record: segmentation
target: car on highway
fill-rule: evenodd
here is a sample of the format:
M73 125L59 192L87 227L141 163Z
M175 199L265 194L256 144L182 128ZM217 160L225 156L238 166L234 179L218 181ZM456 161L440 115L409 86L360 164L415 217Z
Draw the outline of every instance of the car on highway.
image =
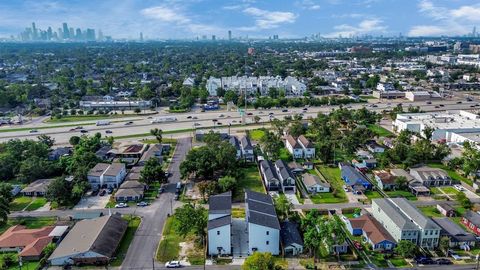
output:
M222 125L222 123L221 122L217 122L217 125Z
M105 132L108 134L114 133L110 130L106 130Z
M133 124L133 121L128 121L130 122L126 122L125 125L129 125Z
M82 133L88 133L88 130L85 130L83 129L79 131Z
M119 203L115 205L115 208L126 208L129 206L125 203Z
M432 104L432 102L431 101L427 101L426 104Z
M194 116L193 119L198 119L198 117Z
M144 207L149 205L149 203L142 201L136 204L136 205L140 207Z
M192 116L188 116L185 118L189 119L192 119Z
M237 121L236 120L232 120L232 123L236 123Z
M254 114L250 112L246 114L249 116L252 116Z
M178 261L168 261L170 262L166 262L165 265L166 268L180 268L181 266L180 262Z
M459 104L462 104L462 101L458 101L455 103Z
M224 117L225 115L224 114L220 114L219 117L220 118Z
M78 126L73 129L78 130L84 129L83 128L83 126Z
M198 123L194 123L194 126L200 126L202 124Z
M282 112L288 112L288 109L283 109Z
M444 104L439 104L440 107L444 107Z
M36 133L39 131L37 129L33 129L28 132L30 133Z

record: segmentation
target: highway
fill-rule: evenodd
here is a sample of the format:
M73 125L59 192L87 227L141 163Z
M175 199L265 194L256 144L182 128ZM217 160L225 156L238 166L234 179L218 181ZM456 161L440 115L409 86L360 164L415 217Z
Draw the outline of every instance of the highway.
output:
M239 125L242 119L237 111L232 111L221 110L217 111L204 112L194 111L187 113L173 113L161 112L152 116L131 116L124 118L107 119L112 123L106 126L96 126L91 124L97 121L87 121L71 122L59 124L54 124L33 119L31 123L20 125L0 127L0 142L15 138L34 139L41 134L45 134L54 138L57 145L63 145L67 144L71 136L83 134L78 130L72 130L75 125L81 126L91 134L99 132L104 136L112 136L116 137L149 133L150 129L155 128L159 128L165 131L169 131L190 130L196 128L227 127L230 125ZM300 108L288 109L287 113L280 109L256 110L252 109L247 111L250 115L246 116L246 123L250 124L254 123L254 117L259 115L260 119L259 123L266 123L271 120L270 113L273 113L274 118L282 119L286 116L291 116L296 114L303 113L305 118L314 117L320 112L327 113L340 106L322 106L318 107L310 107L306 112ZM427 111L470 109L477 102L464 102L458 105L456 100L449 100L435 101L430 104L423 102L406 102L402 100L403 107L414 106L420 106L422 110ZM374 104L367 104L363 103L344 106L353 109L357 109L365 107L371 110L379 112L385 110L391 110L398 102L391 101L387 102L381 102ZM163 116L172 116L178 119L174 122L160 123L152 124L150 118L162 117ZM30 134L30 130L11 130L17 128L35 129L38 131ZM74 126L65 127L66 124ZM111 130L111 134L106 132ZM128 125L127 122L133 122Z

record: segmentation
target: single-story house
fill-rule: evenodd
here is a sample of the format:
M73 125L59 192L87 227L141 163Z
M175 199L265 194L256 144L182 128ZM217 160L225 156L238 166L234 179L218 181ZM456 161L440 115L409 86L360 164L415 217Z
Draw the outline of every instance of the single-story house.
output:
M294 161L289 163L288 162L288 167L289 167L292 173L297 174L303 173L305 170L305 168L300 164Z
M364 174L357 170L352 166L349 164L343 163L339 163L339 166L341 170L341 177L345 182L348 186L350 186L353 190L360 191L369 190L371 189L372 185Z
M430 195L430 190L422 184L422 182L416 179L405 170L403 169L391 169L390 172L393 176L398 177L405 177L407 181L410 192L416 196L426 196Z
M441 237L445 236L449 238L450 241L449 246L451 248L457 247L464 248L465 246L469 246L466 248L474 247L477 241L475 235L467 232L458 225L446 217L442 218L433 218L433 220L441 229L440 233Z
M109 152L113 149L112 148L110 145L106 145L97 150L95 154L97 157L98 158L103 161L109 161L113 160L114 156L114 155Z
M383 226L370 214L366 214L356 218L349 219L350 224L346 226L351 231L352 235L362 235L364 240L369 243L374 251L388 251L392 250L396 246L396 242L393 238Z
M72 152L73 148L71 147L60 147L50 151L48 155L48 160L53 161L58 160L62 157L65 156L69 156Z
M355 154L356 154L356 156L360 159L370 159L375 157L369 152L364 150L359 149L361 150L357 150Z
M369 151L373 153L383 153L385 151L385 147L379 144L375 141L371 141L367 142L366 146Z
M322 181L321 181L320 177L310 174L306 173L302 175L302 180L306 188L309 193L319 193L330 192L330 187L331 187L329 183Z
M49 185L53 180L54 179L38 179L28 185L28 186L21 190L21 194L24 196L45 196L47 189Z
M15 225L6 230L0 237L0 252L17 252L23 260L38 260L42 257L44 248L50 243L52 242L53 236L48 235L54 230L55 226L49 226L37 229L28 229L22 225Z
M469 210L464 214L464 215L461 220L462 225L463 224L477 235L480 236L480 214L479 214L476 212Z
M436 207L438 211L442 214L447 217L452 217L456 216L456 212L454 208L451 206L445 203L438 203Z
M151 158L155 158L160 163L162 163L163 160L162 155L162 150L163 148L161 144L151 144L153 145L149 145L149 147L142 155L140 159L137 164L141 166L145 165L146 162Z
M47 260L54 266L85 264L107 264L112 258L128 227L128 221L124 220L118 213L113 215L108 215L97 218L78 221L73 228L61 242Z
M123 182L119 188L115 193L114 197L117 202L119 201L123 202L128 201L138 201L142 199L143 199L145 190L145 184L142 183L138 181L132 180L131 181L127 181Z
M280 224L281 230L280 228L281 241L283 252L283 254L287 256L290 255L295 256L299 254L303 253L303 249L304 245L302 238L299 232L297 224L293 222L289 221L285 221Z
M380 170L378 171L373 171L374 176L376 181L379 188L383 190L392 190L396 188L397 186L395 180L396 178L388 172L384 170Z

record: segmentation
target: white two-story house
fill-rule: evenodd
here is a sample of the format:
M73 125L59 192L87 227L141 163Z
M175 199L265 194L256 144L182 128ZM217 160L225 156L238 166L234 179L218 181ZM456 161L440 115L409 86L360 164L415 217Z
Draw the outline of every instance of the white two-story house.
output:
M250 138L247 136L241 137L240 144L242 152L242 156L246 162L253 162L255 158L254 155L254 149L251 142Z
M285 145L287 149L292 155L295 159L304 157L303 149L302 147L293 136L289 135L288 134L285 141Z
M231 201L231 191L228 192L209 197L209 208L207 228L208 232L208 254L217 256L228 255L232 254L231 234L232 232Z
M305 159L308 159L315 158L315 148L312 142L303 135L302 135L298 137L298 142L302 148L303 150L303 155Z
M121 163L114 163L110 164L106 163L98 163L95 167L90 170L87 176L88 182L90 183L92 190L97 190L104 187L109 188L116 188L120 186L124 179L126 175L126 169L125 164Z

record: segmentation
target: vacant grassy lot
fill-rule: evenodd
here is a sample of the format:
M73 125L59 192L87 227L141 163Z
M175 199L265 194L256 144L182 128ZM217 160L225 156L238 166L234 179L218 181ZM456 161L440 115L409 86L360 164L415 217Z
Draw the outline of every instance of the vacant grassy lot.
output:
M10 227L18 224L23 225L30 229L34 229L55 224L56 220L56 218L52 217L42 217L36 218L31 217L27 218L12 218L8 220L7 224L0 226L0 234L2 233Z
M453 180L465 182L467 184L471 186L473 184L472 180L460 175L460 174L453 170L442 164L436 163L429 163L428 166L435 168L439 168L445 170L447 173Z
M122 239L116 252L116 257L111 263L112 266L120 266L122 263L127 253L130 244L134 237L135 233L139 226L141 222L141 221L140 217L127 215L129 216L127 216L122 217L126 220L129 221L128 227Z
M38 209L44 206L47 202L48 201L44 198L40 197L39 198L35 198L32 202L32 203L28 205L28 207L24 210L29 211L33 211Z
M329 193L319 193L310 196L311 201L315 204L334 203L341 203L349 201L345 198L339 198L335 197L331 192Z
M16 197L10 204L10 211L22 211L28 205L32 202L33 198L31 197L21 196L23 197Z
M384 197L377 191L372 191L368 190L370 191L365 191L364 193L367 198L371 200L373 199L382 198Z
M386 194L390 197L394 198L401 197L405 198L408 200L412 201L416 201L417 199L417 197L410 192L408 191L396 190L398 191L386 191Z
M384 128L379 125L368 125L367 127L378 136L381 137L393 137L394 135L393 133L388 130Z
M251 130L249 134L251 139L256 141L260 141L263 136L265 135L265 131L261 129L254 129L256 130Z
M161 262L166 262L172 260L178 259L180 248L179 243L183 240L181 236L176 233L175 228L175 223L177 222L174 216L167 218L163 231L162 239L157 250L156 259Z
M244 189L249 189L254 191L259 192L265 193L265 191L259 171L256 166L253 165L248 167L240 169L243 175L238 182L238 186L235 190L235 193L233 199L235 201L244 201Z
M317 168L319 171L327 181L331 184L332 190L335 190L336 194L337 202L347 202L348 200L345 192L343 189L344 182L341 178L340 168L336 167L318 166Z
M435 206L428 206L424 207L418 207L419 210L427 216L432 217L444 217L438 210Z

